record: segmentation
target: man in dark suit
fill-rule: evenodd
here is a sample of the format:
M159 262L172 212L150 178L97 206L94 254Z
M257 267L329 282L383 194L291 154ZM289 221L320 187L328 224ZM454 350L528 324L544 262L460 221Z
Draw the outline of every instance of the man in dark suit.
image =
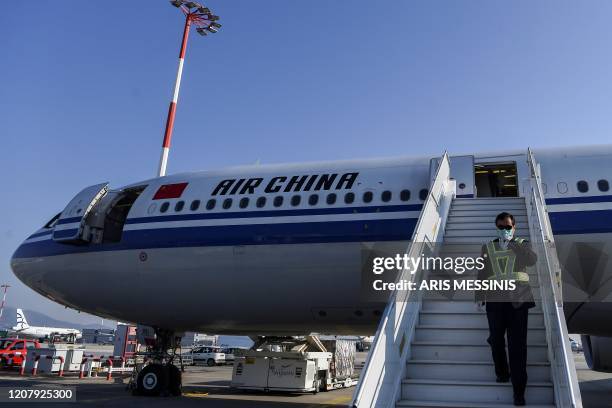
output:
M508 382L511 378L514 394L514 406L525 406L525 391L527 380L526 362L527 358L527 342L528 310L536 305L529 284L529 276L526 272L526 267L535 264L537 257L526 240L515 236L515 221L513 215L503 211L495 219L498 237L482 247L482 256L484 260L484 268L479 271L478 279L487 280L515 280L516 290L476 291L477 307L482 310L486 306L486 310L489 327L489 335L488 342L491 347L497 382ZM506 334L508 339L509 365L505 349L505 338Z

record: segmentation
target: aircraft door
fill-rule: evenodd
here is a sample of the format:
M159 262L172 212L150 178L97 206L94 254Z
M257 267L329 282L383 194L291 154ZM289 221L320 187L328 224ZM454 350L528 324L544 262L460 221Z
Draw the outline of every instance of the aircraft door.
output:
M469 198L474 197L475 192L474 189L474 155L466 155L464 156L454 156L450 157L450 177L456 180L456 196L459 198Z
M459 198L469 198L474 197L475 192L474 183L474 155L466 155L464 156L453 156L449 157L450 165L450 177L456 181L456 196ZM439 162L439 158L433 158L430 163L430 178L432 182Z
M108 183L102 183L85 188L73 198L62 212L54 228L53 237L54 241L66 243L72 243L87 242L88 238L83 236L84 221L94 205L107 193L108 187Z

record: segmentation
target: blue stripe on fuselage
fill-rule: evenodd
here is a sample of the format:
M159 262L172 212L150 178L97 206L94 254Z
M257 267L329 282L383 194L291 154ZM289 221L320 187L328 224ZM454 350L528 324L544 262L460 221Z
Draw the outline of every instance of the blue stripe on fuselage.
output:
M240 245L345 242L360 242L410 240L417 218L402 219L285 223L277 224L260 224L148 229L124 231L121 243L109 243L78 246L55 243L52 239L23 244L15 253L15 257L32 257L87 252L170 247ZM128 224L139 224L170 221L181 221L205 219L267 217L331 214L343 214L406 211L419 211L423 205L390 206L351 207L295 210L259 211L173 215L135 218L126 220ZM586 210L578 211L549 212L552 228L555 235L606 233L612 232L612 210ZM590 196L547 199L547 203L552 205L588 202L606 202L612 200L612 196ZM51 230L33 234L30 238L51 234Z
M547 205L564 204L572 204L593 203L612 202L612 195L599 195L597 196L590 196L570 197L548 198L545 200Z
M23 258L60 255L64 254L137 249L187 247L213 246L294 244L315 243L392 241L409 240L416 224L417 218L396 219L286 223L212 226L132 230L124 231L121 242L76 246L57 243L52 240L45 240L24 244L18 248L14 255L15 258Z
M586 211L578 211L548 212L553 234L558 235L580 234L603 233L607 233L612 232L612 210L590 210Z

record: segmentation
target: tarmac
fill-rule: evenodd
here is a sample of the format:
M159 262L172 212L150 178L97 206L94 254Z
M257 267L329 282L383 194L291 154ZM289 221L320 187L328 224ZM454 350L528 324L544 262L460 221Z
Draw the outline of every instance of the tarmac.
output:
M62 387L76 387L76 395L77 403L62 403L44 402L43 405L74 407L83 405L108 408L125 407L188 407L193 406L217 408L312 408L345 407L350 403L355 387L311 394L292 394L237 391L229 388L232 371L232 366L202 367L187 367L183 377L183 395L179 397L151 397L133 396L126 388L128 377L115 377L109 382L105 377L78 379L76 375L69 374L62 378L55 376L19 377L16 372L0 371L0 387L28 387L39 388ZM574 354L584 407L591 408L612 407L612 373L599 373L589 370L581 353ZM367 353L358 353L357 365L360 369ZM20 402L20 406L34 406L41 407L41 403Z

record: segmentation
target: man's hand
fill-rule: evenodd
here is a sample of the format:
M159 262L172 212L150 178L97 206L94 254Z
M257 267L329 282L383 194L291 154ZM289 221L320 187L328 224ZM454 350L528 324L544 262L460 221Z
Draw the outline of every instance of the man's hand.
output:
M477 301L476 303L476 307L479 312L484 312L486 309L486 302L484 301Z

